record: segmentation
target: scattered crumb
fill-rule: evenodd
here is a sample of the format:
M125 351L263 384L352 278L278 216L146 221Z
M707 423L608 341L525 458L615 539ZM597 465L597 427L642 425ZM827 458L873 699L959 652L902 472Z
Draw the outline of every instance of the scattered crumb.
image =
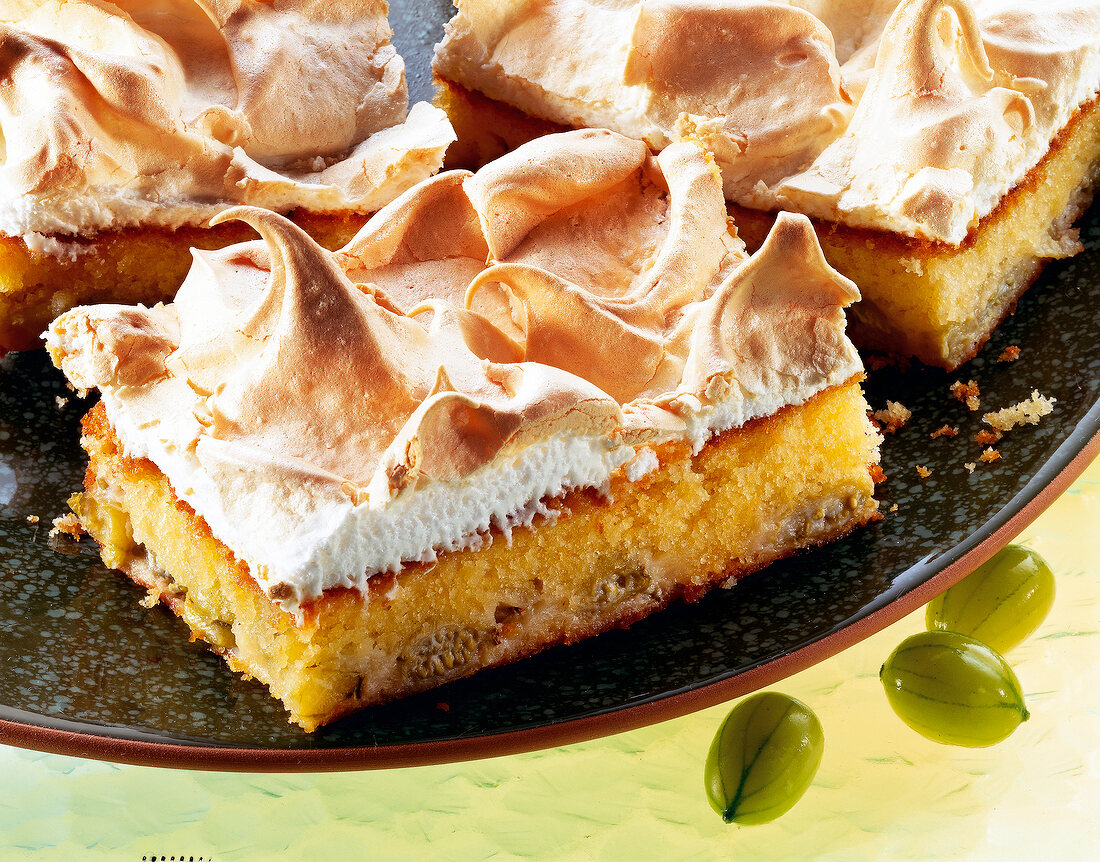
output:
M1006 432L1017 425L1030 424L1038 424L1040 418L1052 412L1057 399L1049 399L1042 395L1037 390L1033 390L1030 398L995 412L987 413L983 416L983 421L999 431Z
M54 519L52 528L49 535L52 538L64 534L77 539L86 532L78 517L73 512Z
M435 708L440 711L445 712L449 712L450 708L449 703L441 701L436 703Z
M33 514L26 517L26 521L30 524L34 525L38 524L40 519L39 516Z
M930 469L922 465L916 465L916 471L919 477L923 479L927 478L933 473Z
M968 462L964 463L965 470L966 468L969 473L973 473L976 468L976 462Z
M995 430L988 430L982 429L974 435L974 440L979 443L987 446L1000 441L1003 436L1002 432Z
M159 594L155 591L151 591L139 601L140 605L147 609L151 609L156 607L160 601ZM190 640L194 643L194 635L192 635Z
M912 415L911 411L898 402L887 400L885 409L873 412L873 418L882 425L882 430L887 433L893 433L906 424Z
M1021 352L1020 348L1015 345L1010 345L1004 349L998 357L997 362L1012 362L1017 360Z
M981 453L980 460L983 462L991 462L1000 459L1001 456L999 452L991 447L989 447Z
M873 464L869 466L869 470L873 483L877 485L885 482L887 477L879 464Z
M960 429L948 425L944 425L930 433L931 438L935 439L944 436L949 438L953 438L958 435Z
M69 399L64 397L59 396L55 396L55 401L57 405L58 409L63 409L68 403Z
M896 512L898 509L898 505L899 504L895 503L894 504L893 503L888 511L892 513L892 512Z
M980 407L980 391L977 382L973 379L964 385L961 381L957 381L951 385L950 390L953 396L960 401L966 404L971 411L977 411Z

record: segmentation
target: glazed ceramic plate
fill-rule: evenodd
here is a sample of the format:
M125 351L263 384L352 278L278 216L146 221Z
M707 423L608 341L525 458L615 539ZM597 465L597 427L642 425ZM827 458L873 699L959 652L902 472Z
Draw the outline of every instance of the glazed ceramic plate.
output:
M782 562L691 605L675 606L630 628L565 647L384 707L371 708L310 735L287 723L283 709L258 683L243 681L201 645L189 643L187 629L166 611L141 608L142 592L100 564L91 542L58 544L47 539L51 520L66 511L65 500L81 483L84 459L78 447L79 417L86 410L40 352L0 359L0 742L119 761L182 767L269 770L351 769L446 761L528 750L617 732L695 710L768 685L855 642L915 609L1007 542L1081 472L1100 447L1100 214L1096 207L1084 223L1085 254L1049 268L975 361L953 376L921 368L872 371L866 388L873 407L897 400L914 411L911 422L885 442L882 464L890 479L879 488L884 519L828 547ZM998 445L1001 460L980 463L980 417L951 396L948 386L957 379L978 381L984 412L1022 400L1036 390L1056 400L1055 412L1038 425L1015 429ZM413 21L394 3L414 91L427 92L426 55L450 4L426 2L432 21ZM1011 364L995 361L1006 345L1020 346L1020 358ZM929 436L944 423L960 429L957 438ZM917 475L918 464L932 471L924 480Z

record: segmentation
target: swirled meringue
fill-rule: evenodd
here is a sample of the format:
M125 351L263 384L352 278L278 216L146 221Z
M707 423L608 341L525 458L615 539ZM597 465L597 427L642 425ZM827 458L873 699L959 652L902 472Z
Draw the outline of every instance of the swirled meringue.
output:
M656 464L654 445L687 440L697 452L712 435L805 400L860 373L860 360L844 335L843 307L859 297L853 285L826 264L807 218L783 215L763 248L750 258L728 226L720 177L711 157L696 144L673 143L655 158L644 145L611 132L583 130L539 139L475 173L451 172L426 180L376 214L344 249L330 253L278 214L241 208L217 217L247 220L263 239L214 252L200 252L174 303L150 309L98 305L74 309L55 321L47 335L49 353L77 387L99 387L110 420L128 455L150 458L222 541L247 562L261 585L290 610L335 586L364 587L368 575L483 542L490 527L529 523L545 499L577 487L601 489L616 475L635 481Z
M202 223L227 206L244 203L280 210L372 212L438 169L453 133L445 117L430 105L416 105L408 116L404 63L390 44L385 2L295 0L281 4L220 0L124 0L111 4L82 0L0 1L0 124L6 148L0 161L0 232L7 234L85 234L140 225L176 226Z
M1026 0L800 0L788 3L777 0L515 0L505 3L459 0L457 13L436 51L434 67L441 76L559 124L608 127L662 147L675 140L698 139L716 154L727 198L754 209L791 209L828 220L958 244L1037 163L1078 108L1096 98L1100 87L1100 0L1061 0L1040 4Z

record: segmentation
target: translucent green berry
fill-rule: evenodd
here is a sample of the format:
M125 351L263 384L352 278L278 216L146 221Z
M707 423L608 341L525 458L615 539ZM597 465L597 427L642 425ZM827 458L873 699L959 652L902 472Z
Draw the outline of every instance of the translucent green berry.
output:
M941 631L925 631L909 637L897 647L881 668L880 678L892 708L903 721L919 733L934 741L968 747L986 747L1006 739L1029 716L1017 678L1001 655L985 644L960 633Z
M745 825L769 822L789 810L804 794L816 774L824 748L824 738L820 722L812 710L800 701L776 692L763 692L745 699L732 710L719 729L710 748L705 769L706 790L711 805L726 821Z
M929 630L952 631L971 636L1003 654L1020 644L1038 628L1052 607L1055 593L1055 580L1050 568L1037 552L1019 545L1009 545L963 580L927 605L926 622Z

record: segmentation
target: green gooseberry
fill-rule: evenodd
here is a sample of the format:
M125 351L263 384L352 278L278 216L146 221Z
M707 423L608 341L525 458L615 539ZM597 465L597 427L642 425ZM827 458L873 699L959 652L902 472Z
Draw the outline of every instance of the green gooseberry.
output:
M890 703L897 715L913 729L933 741L967 747L986 747L1004 740L1029 716L1017 678L1002 656L984 643L962 634L945 631L926 631L911 636L901 643L882 666L879 675Z
M769 822L789 810L805 793L817 772L824 748L824 738L820 722L812 710L800 701L778 692L762 692L745 699L732 710L719 729L711 745L705 767L705 783L709 803L726 821L745 825Z
M1048 564L1037 552L1020 545L1009 545L961 581L926 606L926 623L929 630L952 631L971 636L987 644L1002 654L1020 644L1038 628L1052 607L1055 593L1055 579Z

